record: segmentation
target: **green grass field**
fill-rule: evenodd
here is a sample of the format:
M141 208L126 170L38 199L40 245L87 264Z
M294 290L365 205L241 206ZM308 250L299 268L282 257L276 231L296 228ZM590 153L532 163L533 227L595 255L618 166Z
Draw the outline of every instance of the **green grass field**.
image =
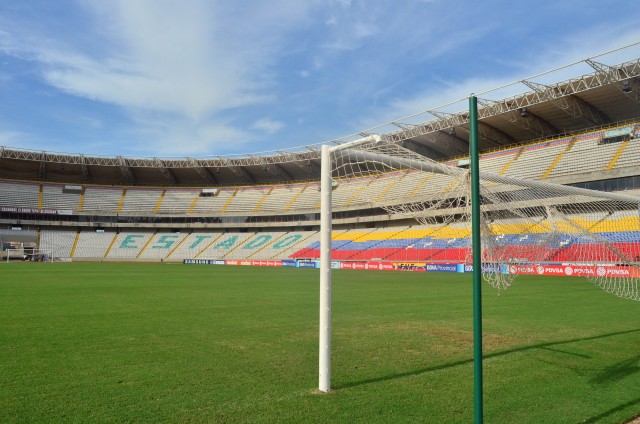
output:
M334 271L333 308L333 392L317 394L318 270L152 264L18 264L0 264L0 423L64 422L315 423L468 423L473 421L471 275L349 271ZM485 423L622 423L640 414L640 305L602 292L585 280L544 277L520 277L508 291L500 293L484 284Z

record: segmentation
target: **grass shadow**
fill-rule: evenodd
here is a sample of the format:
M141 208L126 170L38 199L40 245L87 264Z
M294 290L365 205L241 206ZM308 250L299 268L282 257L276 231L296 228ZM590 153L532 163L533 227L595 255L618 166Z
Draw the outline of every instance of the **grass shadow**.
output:
M601 373L600 373L589 381L591 383L601 385L613 383L640 371L640 355L636 355L628 359L604 368Z
M410 371L386 375L353 382L337 386L333 389L338 390L356 387L374 383L414 376L473 363L473 358L470 358ZM640 332L640 328L637 329L615 332L592 336L524 346L483 355L483 359L487 359L504 356L514 353L527 351L535 349L557 350L552 348L556 346L572 343L594 340ZM604 370L600 379L603 381L613 381L612 379L628 375L630 370L638 367L634 365L640 358L640 355L622 363L613 365ZM578 356L589 358L588 356L575 354ZM563 354L568 352L561 351Z
M581 422L587 424L592 423L596 423L605 418L617 412L640 403L640 398L636 398L629 401L619 405L604 412L595 416L589 418Z

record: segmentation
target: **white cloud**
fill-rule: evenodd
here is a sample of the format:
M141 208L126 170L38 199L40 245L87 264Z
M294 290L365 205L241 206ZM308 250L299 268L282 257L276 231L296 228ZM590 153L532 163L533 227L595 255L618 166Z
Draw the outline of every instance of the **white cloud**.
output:
M81 3L93 25L91 36L96 38L93 52L82 47L82 41L43 29L39 32L30 33L30 28L17 22L0 34L0 50L12 56L31 61L39 65L44 80L52 86L68 94L122 107L140 126L139 115L162 114L176 130L160 125L169 141L176 134L187 131L198 142L188 145L208 149L216 145L214 139L244 138L247 132L230 127L220 116L223 112L240 107L273 101L273 75L269 72L288 30L304 24L310 6L289 0L281 0L239 9L234 1L211 2L206 0L181 1L177 0L116 0L106 3L100 0L88 0ZM164 135L157 130L159 150L173 144L163 142ZM150 120L143 125L142 133L163 122ZM273 31L273 24L278 24L279 31ZM146 141L141 148L152 148ZM276 122L269 127L274 130Z
M577 61L636 42L640 39L640 30L630 29L621 31L604 27L600 30L574 34L558 42L547 50L536 52L536 58L543 59L535 61L510 62L513 72L498 78L489 78L473 77L460 80L441 80L436 84L408 98L397 98L391 101L376 113L360 120L361 128L370 128L394 121L417 123L436 119L427 110L455 113L468 109L468 97L474 93L480 98L497 100L529 92L529 88L518 82L541 73L557 69L556 71L532 79L541 83L556 83L595 71L586 64L565 66ZM615 65L640 56L640 45L618 52L609 54L597 59L609 65ZM397 129L390 126L384 126L388 131Z
M350 8L352 4L352 0L334 0L335 2L344 8Z
M260 51L230 51L215 30L217 24L215 14L204 1L180 2L171 1L153 2L120 0L105 7L103 2L90 2L90 11L96 16L104 14L102 24L109 35L108 42L111 52L102 52L94 57L76 53L73 47L66 46L55 51L37 51L38 57L45 65L44 74L49 84L72 94L125 107L172 112L185 116L194 121L201 121L210 114L226 109L264 101L268 98L260 90L268 82L251 73L248 64L262 65L266 59Z
M274 134L286 126L283 122L270 119L266 118L262 118L253 123L252 128L265 132L269 134Z
M499 5L416 0L403 3L403 8L393 1L337 0L280 0L239 2L235 0L66 0L67 12L50 20L38 6L15 6L25 13L14 16L4 9L0 13L0 50L12 63L0 71L0 87L14 88L37 75L54 90L38 111L48 129L33 132L43 134L63 119L45 109L61 98L66 102L72 95L109 106L74 100L65 105L64 135L76 133L71 126L80 124L97 144L113 136L113 150L186 154L222 153L251 147L251 141L264 141L284 128L284 123L267 117L289 116L287 132L294 131L297 117L306 116L305 124L330 131L359 130L447 103L605 50L640 38L632 20L561 27L552 21L537 25L513 19L509 23L493 10ZM591 70L571 68L538 80L549 83ZM519 86L484 95L499 98L528 90ZM94 108L85 115L101 121L83 120L80 104ZM454 22L480 22L467 32ZM528 9L512 14L504 7L506 16L519 17L533 13ZM463 102L444 108L452 113L468 106ZM31 132L30 121L11 127ZM601 60L606 63L620 63L615 54ZM473 54L482 60L472 65L464 61ZM45 91L39 81L31 89ZM84 144L66 150L83 151ZM299 127L299 135L311 133ZM433 119L427 113L420 120Z
M8 130L0 130L0 146L16 146L27 138L27 134L18 131Z

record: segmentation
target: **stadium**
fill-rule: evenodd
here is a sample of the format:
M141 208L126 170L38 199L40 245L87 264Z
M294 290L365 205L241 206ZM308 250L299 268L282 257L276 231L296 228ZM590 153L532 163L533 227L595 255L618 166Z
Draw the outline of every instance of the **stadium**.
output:
M21 287L53 297L67 293L88 308L84 309L63 296L52 304L37 296L21 305L51 312L33 316L52 321L49 334L26 336L25 345L7 331L5 342L11 352L28 351L31 337L47 337L51 358L76 364L77 370L62 371L33 355L21 367L14 356L4 367L12 376L2 413L7 421L322 422L325 415L335 422L421 422L469 422L471 417L470 306L471 236L468 178L471 119L468 111L444 112L435 109L331 142L331 266L334 270L336 380L329 395L315 393L317 311L317 271L292 268L320 268L321 249L321 145L270 152L207 158L144 158L48 152L0 147L0 196L3 275L13 282L29 275ZM626 422L640 415L637 304L628 300L640 300L640 59L608 65L591 58L580 63L593 71L570 79L543 84L533 79L519 81L520 93L499 100L478 94L478 135L483 206L482 233L484 279L499 290L486 292L486 412L489 422ZM42 383L29 370L61 384L44 394L31 393ZM122 332L115 336L92 319L93 311ZM208 276L220 276L214 294L205 293ZM225 323L209 339L207 319ZM47 286L47 278L71 281L62 287ZM149 294L156 286L167 290L160 301ZM224 364L202 352L224 351ZM200 314L199 296L215 310ZM87 320L88 332L72 324L80 316ZM424 304L434 310L428 319L420 315ZM197 286L175 286L181 280L194 279ZM135 310L148 327L126 315ZM107 351L114 355L103 364L98 358ZM10 306L11 314L23 314L18 304ZM75 353L57 342L77 345ZM32 389L16 388L25 379ZM83 286L90 275L97 282ZM8 285L7 294L20 289Z

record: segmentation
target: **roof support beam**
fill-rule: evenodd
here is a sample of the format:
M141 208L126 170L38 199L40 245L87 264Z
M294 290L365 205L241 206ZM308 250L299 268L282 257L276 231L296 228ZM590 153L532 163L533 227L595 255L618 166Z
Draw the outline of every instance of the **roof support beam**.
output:
M435 145L426 145L422 143L417 142L411 139L401 141L401 146L414 152L426 157L434 157L444 158L450 156L450 151L443 151L439 149L436 149Z
M163 161L158 158L154 158L155 161L157 166L160 170L161 173L163 177L173 185L177 185L177 180L174 175L166 165Z
M446 150L442 152L447 156L454 156L460 154L468 154L469 150L468 143L464 140L455 135L455 131L443 131L441 130L427 135L426 138L431 142L427 145L430 147L433 142L433 148L440 146L443 146Z
M284 180L293 181L294 179L292 175L282 167L278 164L271 164L265 162L263 165L263 170L267 171L270 174L278 177Z
M529 131L539 137L543 137L553 135L559 132L555 126L542 118L527 109L529 108L525 107L518 110L509 110L502 114L496 115L516 126ZM497 103L499 103L492 100L478 98L478 102L484 107L491 107Z
M522 83L536 92L544 98L566 113L570 116L585 121L590 125L602 125L611 123L611 120L602 112L592 105L572 94L568 95L558 86L550 86L530 81L523 80ZM559 96L556 94L563 94L563 96Z
M291 163L310 175L316 177L320 177L320 165L313 160L309 159L307 160L299 160L291 162Z
M46 177L46 167L47 153L43 151L40 156L40 160L39 167L38 178L43 181Z
M202 166L193 158L189 157L185 159L191 164L191 165L202 179L211 185L217 185L218 181L208 168Z
M493 147L497 147L515 142L514 139L510 136L490 125L480 121L479 124L479 136L489 142ZM429 113L441 119L446 118L453 119L457 115L436 111L429 111ZM450 135L454 136L456 127L462 128L465 132L469 133L468 122L468 117L465 116L466 122L451 127L454 129L453 133L449 132ZM466 154L468 154L468 143L465 143L464 149Z
M640 85L635 77L626 76L626 73L623 68L614 67L594 61L590 59L586 59L585 62L587 62L601 77L620 88L621 92L636 103L640 103Z
M452 126L448 131L440 130L421 136L428 141L423 145L430 150L440 154L443 157L450 157L459 154L468 154L468 143L455 135L455 131ZM414 126L415 125L393 122L391 124L405 130ZM415 140L409 139L407 141L412 141L411 145L420 145L421 143ZM434 116L438 115L443 116L447 114L433 111ZM418 152L416 149L412 148L411 149L421 154L425 155L425 152Z
M128 184L136 184L137 182L135 177L127 161L124 157L119 155L120 156L116 156L116 160L117 159L119 164L119 168L125 180Z
M429 136L435 135L440 142L444 142L452 147L454 151L453 152L449 151L449 156L453 156L456 153L465 154L469 153L469 143L456 135L456 127L464 128L467 133L469 128L465 129L465 126L468 122L468 117L463 114L453 114L436 111L430 111L428 112L441 120L449 120L452 124L450 127L437 130L430 133Z
M515 139L502 131L486 123L480 121L478 122L479 130L479 135L487 140L491 141L494 145L501 146L511 144L515 142ZM468 125L465 127L468 128Z
M564 81L551 86L539 85L534 89L530 86L536 84L529 81L521 81L521 83L530 87L534 91L497 101L489 107L484 107L478 110L479 119L483 119L512 111L566 97L610 84L611 83L597 73L582 76ZM468 123L468 112L465 111L437 119L423 122L419 124L387 134L386 138L391 141L398 142L406 139L413 138L436 131ZM623 80L640 77L640 58L615 66L621 70L619 79ZM424 114L429 113L437 117L439 115L431 111L425 111ZM577 102L566 100L567 104ZM604 124L608 121L600 119Z
M518 111L511 111L506 114L500 115L499 116L514 125L529 131L539 137L545 137L554 135L559 133L559 131L554 125L537 115L527 110L527 108L524 108Z
M221 158L225 164L226 167L237 176L252 184L256 184L256 179L243 167L235 165L231 159L225 158Z
M85 181L88 181L90 177L90 175L88 167L86 163L86 159L85 159L84 155L80 155L80 163L83 176Z
M492 126L479 121L478 124L478 132L480 137L485 143L490 145L490 147L500 147L515 142L513 138ZM468 134L470 133L469 124L458 127ZM468 144L466 154L470 153L468 152Z

